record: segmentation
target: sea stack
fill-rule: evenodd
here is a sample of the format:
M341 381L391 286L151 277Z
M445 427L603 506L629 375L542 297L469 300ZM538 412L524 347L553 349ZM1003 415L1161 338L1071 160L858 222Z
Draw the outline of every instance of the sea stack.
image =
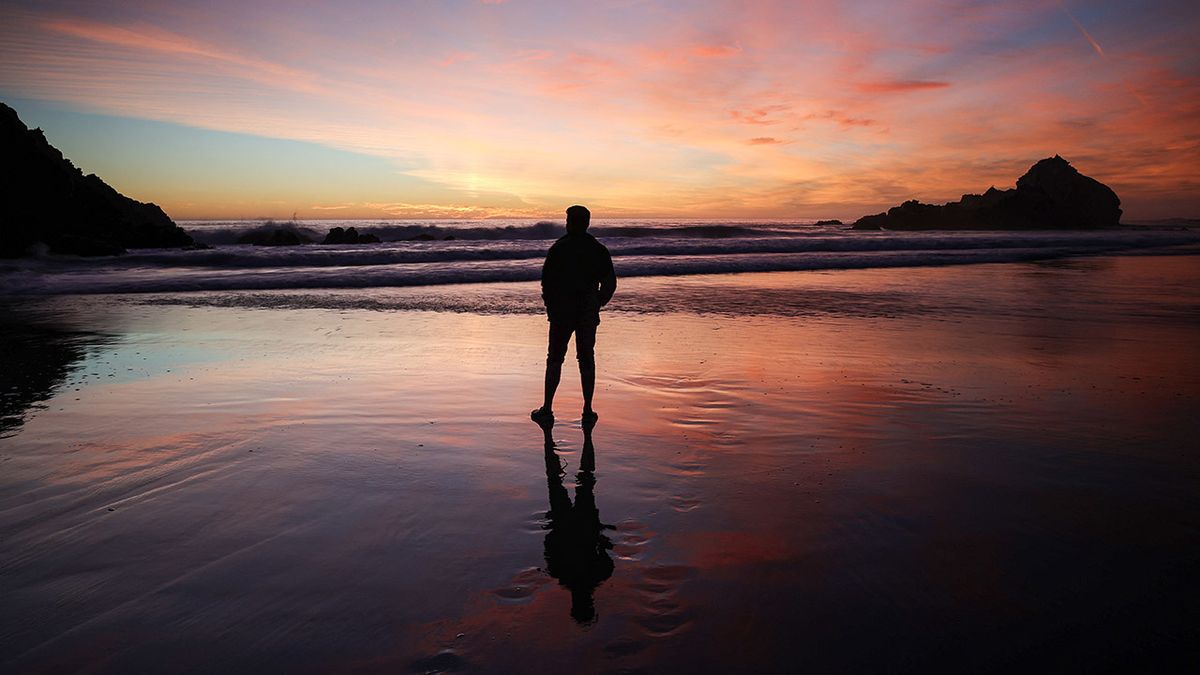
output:
M1088 229L1118 226L1121 216L1120 201L1115 192L1101 182L1082 174L1061 157L1057 155L1039 161L1017 180L1015 189L1001 190L990 188L982 195L966 194L958 202L941 205L923 204L913 199L882 213L861 218L851 227L861 230L953 230L958 229L991 230L1070 229Z
M0 257L13 258L33 253L40 242L53 253L91 256L122 254L126 248L181 247L193 244L192 238L172 221L156 204L135 201L119 193L94 174L85 175L48 142L40 129L29 130L12 108L0 102Z
M355 227L344 228L340 227L331 228L321 244L358 244L379 243L380 241L378 237L372 234L360 234Z

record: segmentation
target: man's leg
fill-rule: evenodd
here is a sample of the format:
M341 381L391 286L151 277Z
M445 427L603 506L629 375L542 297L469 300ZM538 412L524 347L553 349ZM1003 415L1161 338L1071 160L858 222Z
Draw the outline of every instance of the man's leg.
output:
M552 410L553 401L561 376L561 369L567 350L571 334L571 328L564 324L550 322L544 389L544 402L541 410L548 412Z
M592 404L595 382L595 361L594 352L597 326L579 326L576 330L576 350L579 366L584 404L584 421L588 422L594 415Z

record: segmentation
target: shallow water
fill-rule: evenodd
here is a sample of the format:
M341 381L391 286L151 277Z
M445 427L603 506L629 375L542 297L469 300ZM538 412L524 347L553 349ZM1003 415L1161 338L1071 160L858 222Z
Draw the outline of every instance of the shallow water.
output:
M556 671L1041 670L1147 669L1196 654L1197 468L1200 326L1200 257L1095 258L1047 263L634 279L623 281L600 330L594 473L587 464L576 374L565 368L550 456L541 431L526 418L538 401L546 326L531 283L360 290L29 298L10 300L6 371L23 375L6 389L0 443L0 663L4 670L192 671L263 670Z

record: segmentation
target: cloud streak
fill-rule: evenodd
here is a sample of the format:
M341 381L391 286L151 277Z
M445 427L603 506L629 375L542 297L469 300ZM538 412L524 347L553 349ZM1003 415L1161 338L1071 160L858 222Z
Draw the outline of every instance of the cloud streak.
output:
M1062 6L1063 11L1094 50L1099 56L1104 57L1105 55L1103 50L1099 44L1086 29L1076 18L1064 4Z

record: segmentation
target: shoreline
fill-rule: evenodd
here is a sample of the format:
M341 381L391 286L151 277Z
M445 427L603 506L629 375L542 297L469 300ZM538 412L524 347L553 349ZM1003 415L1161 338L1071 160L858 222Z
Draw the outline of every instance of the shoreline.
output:
M1187 541L1197 527L1193 408L1199 400L1200 257L1110 256L1041 263L627 279L600 327L594 476L585 474L577 376L567 358L553 439L564 473L549 472L542 434L526 417L539 396L546 327L530 283L388 289L383 304L365 305L362 290L283 292L216 292L146 301L146 296L30 296L27 343L48 348L52 386L38 385L25 403L43 406L0 437L0 556L10 610L0 623L0 663L7 668L133 670L168 659L185 669L269 668L564 669L580 661L612 668L755 669L799 660L821 670L957 664L983 672L1052 662L1074 668L1135 666L1187 656L1195 611L1181 605L1198 559ZM564 491L574 503L582 486L593 494L613 570L603 579L547 538L558 528L547 515ZM572 618L578 595L590 593L595 619L583 625Z

